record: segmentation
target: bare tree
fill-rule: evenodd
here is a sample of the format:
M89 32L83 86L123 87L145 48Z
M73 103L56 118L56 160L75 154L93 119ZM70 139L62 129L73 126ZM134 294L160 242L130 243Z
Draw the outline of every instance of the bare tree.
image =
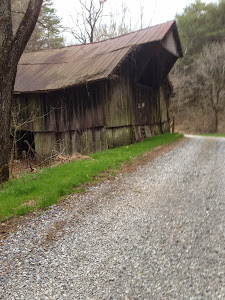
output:
M75 39L79 43L85 43L96 42L121 35L140 29L144 28L144 8L143 1L140 0L139 5L139 11L135 12L139 17L138 20L133 18L130 10L126 3L121 2L121 7L114 8L109 12L105 15L105 2L108 0L79 0L80 5L76 10L76 20L72 15L73 28L65 28L65 31L71 32Z
M79 0L80 6L80 10L76 10L76 15L77 17L75 21L73 20L74 24L74 28L70 31L76 40L80 43L91 43L95 41L95 32L101 20L104 6L105 1L107 0Z
M144 7L143 2L140 1L140 29L143 29L144 21Z
M17 65L36 24L43 0L30 0L23 18L16 32L13 35L12 25L11 0L1 0L0 3L0 183L8 180L9 176L9 166L8 166L10 150L10 130L11 108L15 80L17 69Z
M121 6L121 11L115 13L111 12L110 14L106 16L108 20L106 22L99 24L94 33L94 37L95 41L99 41L118 36L128 33L135 30L135 27L132 26L132 23L131 18L129 14L129 10L128 6L124 3L122 3Z
M203 112L211 110L213 123L209 126L212 132L218 132L218 117L220 112L224 109L225 103L225 43L212 43L204 47L199 57L189 66L174 69L171 77L174 86L175 96L175 103L179 112L179 107L183 107L186 103L193 103L198 104L198 106Z
M202 52L194 64L196 72L196 81L198 85L200 95L205 98L211 107L214 114L214 122L213 131L216 132L218 131L218 114L224 109L225 103L225 43L212 43L204 47Z

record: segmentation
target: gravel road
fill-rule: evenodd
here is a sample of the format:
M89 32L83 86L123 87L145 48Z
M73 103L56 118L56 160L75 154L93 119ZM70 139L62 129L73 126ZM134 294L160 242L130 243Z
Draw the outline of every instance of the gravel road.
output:
M29 224L22 227L5 241L0 252L0 299L25 299L29 300L40 299L90 299L95 300L106 299L180 299L225 299L225 139L191 138L147 165L140 167L134 173L124 176L118 176L115 180L102 183L95 187L90 188L86 194L68 199L64 206L54 206L47 212L31 220Z

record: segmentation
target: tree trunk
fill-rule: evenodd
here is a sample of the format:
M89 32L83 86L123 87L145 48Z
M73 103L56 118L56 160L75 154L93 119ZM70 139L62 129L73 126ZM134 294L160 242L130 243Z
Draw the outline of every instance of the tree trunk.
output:
M218 132L218 110L214 108L213 109L214 116L213 125L213 132L216 133Z
M10 148L10 128L11 110L11 106L13 94L13 89L16 73L16 71L11 71L10 74L0 74L0 101L2 108L1 106L0 115L0 155L0 183L3 182L7 181L9 176L9 167L8 162L9 164Z
M0 0L0 184L9 179L9 169L10 143L10 131L11 111L14 87L15 80L18 62L32 33L38 18L43 0L29 0L28 6L23 18L14 36L13 34L12 27L11 4L11 0Z
M218 130L218 112L216 109L215 114L215 131L217 134Z

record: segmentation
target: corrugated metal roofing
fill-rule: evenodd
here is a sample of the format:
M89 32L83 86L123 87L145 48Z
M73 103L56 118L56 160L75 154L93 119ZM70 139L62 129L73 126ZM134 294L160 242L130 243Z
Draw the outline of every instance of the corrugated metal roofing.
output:
M141 30L121 36L96 43L72 46L56 49L51 49L28 53L23 54L19 63L14 90L16 92L32 92L56 90L86 82L107 78L128 53L133 46L162 40L175 22L171 21L166 23L158 25Z

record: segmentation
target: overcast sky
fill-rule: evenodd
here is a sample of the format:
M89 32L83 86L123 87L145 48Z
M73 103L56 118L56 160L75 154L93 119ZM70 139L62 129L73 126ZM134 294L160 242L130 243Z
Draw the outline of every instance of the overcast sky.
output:
M182 13L184 8L195 1L183 0L106 0L105 5L105 12L115 12L120 9L123 2L129 7L129 13L132 18L132 24L136 23L140 16L139 12L140 6L140 2L144 5L144 27L151 25L159 24L174 19L177 13ZM75 8L79 2L79 0L53 0L54 6L57 9L58 15L63 21L65 25L71 25L71 16L76 14ZM210 1L206 0L202 2L208 3L211 2L219 2L217 1Z

